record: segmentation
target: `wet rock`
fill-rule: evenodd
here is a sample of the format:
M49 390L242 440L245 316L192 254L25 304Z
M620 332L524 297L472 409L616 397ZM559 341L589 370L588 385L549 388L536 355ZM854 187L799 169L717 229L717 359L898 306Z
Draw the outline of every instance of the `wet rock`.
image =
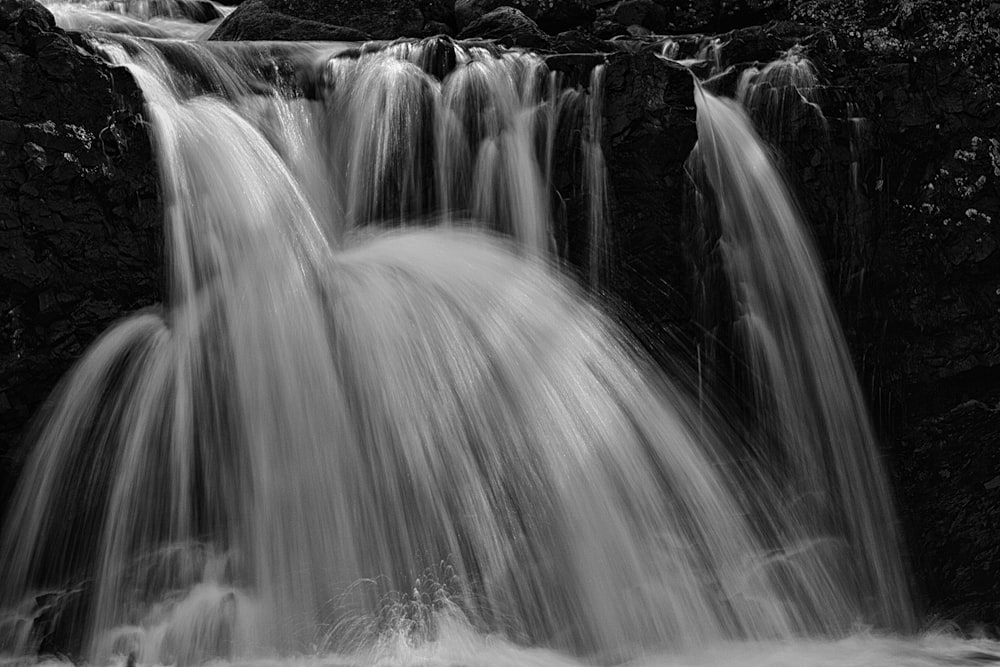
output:
M995 624L1000 615L1000 542L994 528L1000 521L1000 446L1000 406L975 399L960 400L956 405L916 419L899 436L900 453L893 468L904 527L908 525L912 568L933 613L961 624ZM996 399L996 379L983 385L993 386L991 399Z
M662 33L668 29L668 14L665 8L653 0L625 0L616 6L614 13L614 18L620 25L628 27L634 25L641 26L653 32Z
M764 24L772 20L787 18L789 6L793 4L783 0L687 0L683 2L664 2L660 3L668 10L668 19L671 31L679 33L695 31L710 33L717 33L747 26Z
M559 33L552 44L552 49L560 53L578 53L582 54L605 53L619 50L612 43L588 33L578 30L572 30Z
M684 206L687 178L683 165L696 140L693 85L690 74L664 65L651 47L632 53L611 54L605 69L604 135L605 153L612 197L609 234L615 260L610 289L624 305L625 318L650 352L665 364L675 353L687 357L686 341L695 341L688 263L685 258L688 230Z
M471 23L500 7L508 6L519 10L532 20L544 31L550 34L555 34L588 24L594 20L596 12L590 4L584 0L456 0L454 8L456 24L462 30Z
M515 46L530 48L544 49L549 47L551 43L551 38L520 10L511 7L503 6L491 11L468 24L459 35L460 39L478 38L496 40L499 44L510 47Z
M229 41L244 40L325 41L364 41L372 38L368 34L352 28L299 18L271 10L266 0L249 0L232 12L215 30L208 39Z
M0 506L12 487L11 480L25 453L20 446L27 422L71 363L112 320L156 300L159 293L162 233L155 168L142 114L143 99L131 75L123 68L110 67L54 25L50 13L32 0L0 0L0 161Z
M323 38L354 41L365 36L370 39L393 39L399 37L421 37L439 32L439 24L451 25L453 21L453 0L371 0L361 3L350 0L253 0L243 3L227 18L212 37L216 39L236 39L226 36L244 32L255 35L264 34L269 20L279 20L279 30L291 34L307 34L309 30L318 35L320 28L313 24L324 24L332 33L346 36ZM254 27L235 28L244 21ZM309 22L305 27L297 21ZM281 39L272 35L270 39ZM294 28L301 28L301 33Z

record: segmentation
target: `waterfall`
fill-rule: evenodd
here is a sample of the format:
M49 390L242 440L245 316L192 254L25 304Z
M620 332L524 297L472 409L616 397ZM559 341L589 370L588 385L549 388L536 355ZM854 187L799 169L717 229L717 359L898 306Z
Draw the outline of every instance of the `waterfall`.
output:
M834 616L840 624L864 610L862 616L892 627L910 627L913 621L906 580L902 572L894 513L876 442L845 341L822 280L820 265L805 227L782 178L745 112L737 103L719 98L698 86L696 93L699 139L691 160L713 205L702 212L717 217L719 253L730 287L737 341L746 352L754 427L761 432L761 463L782 486L776 492L777 507L786 517L776 530L798 536L791 543L811 545L797 557L795 566L813 572L804 579L817 588L808 595L819 608L841 606L844 612ZM824 612L816 622L821 628L829 617ZM841 572L828 581L819 573Z
M768 664L791 644L800 664L826 664L830 651L846 650L914 665L926 655L962 655L969 645L948 638L867 640L846 635L861 627L908 630L911 614L877 450L841 335L795 206L740 110L702 90L697 93L699 143L693 163L704 198L713 200L732 299L752 372L754 417L741 437L704 419L713 412L675 385L596 298L608 270L608 189L602 150L600 66L585 87L570 86L536 54L455 43L445 38L364 45L212 44L106 33L89 37L108 60L129 67L145 94L162 183L169 285L164 305L123 319L101 336L58 387L0 535L0 651L25 660L58 633L87 661L183 665L331 656L350 663L591 664L646 660ZM587 217L584 251L573 253L551 174L570 135Z

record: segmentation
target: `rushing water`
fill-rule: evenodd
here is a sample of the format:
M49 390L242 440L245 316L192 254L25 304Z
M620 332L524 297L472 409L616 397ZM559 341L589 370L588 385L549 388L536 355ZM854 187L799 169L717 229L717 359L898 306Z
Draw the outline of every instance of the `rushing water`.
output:
M61 645L94 662L284 664L762 664L975 664L989 660L994 645L934 635L908 641L875 634L910 630L912 615L889 503L863 404L809 244L789 196L745 116L736 106L699 90L696 178L715 211L734 305L747 335L755 414L744 435L717 434L700 408L665 376L565 268L569 241L551 179L561 151L571 150L585 194L587 238L576 251L580 279L599 289L606 272L607 187L601 148L601 68L585 89L566 87L537 55L458 46L446 40L374 45L219 45L108 34L93 38L108 59L130 67L146 95L162 178L170 285L165 306L124 319L105 333L61 384L11 508L0 544L0 649L19 661ZM63 16L98 15L90 25L124 29L122 19L91 8L54 5ZM146 3L124 17L152 25Z

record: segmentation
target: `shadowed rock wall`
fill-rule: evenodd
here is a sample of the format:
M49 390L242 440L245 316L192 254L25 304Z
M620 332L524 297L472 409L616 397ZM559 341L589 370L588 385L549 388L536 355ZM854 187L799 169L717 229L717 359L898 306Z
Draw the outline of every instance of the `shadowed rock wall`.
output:
M112 320L158 299L162 236L155 167L142 117L142 98L131 76L124 68L111 68L55 25L49 12L35 2L1 0L0 5L0 458L0 504L12 490L12 472L18 468L24 453L18 445L26 423L68 367Z

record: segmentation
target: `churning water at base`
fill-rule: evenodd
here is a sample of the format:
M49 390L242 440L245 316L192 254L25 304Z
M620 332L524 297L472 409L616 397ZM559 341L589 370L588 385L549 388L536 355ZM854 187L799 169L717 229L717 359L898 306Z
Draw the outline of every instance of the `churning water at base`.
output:
M170 281L167 305L126 319L104 334L59 387L10 512L0 550L0 651L28 657L61 645L94 662L282 664L769 664L979 664L992 647L940 637L905 641L844 633L873 623L885 631L905 627L909 610L892 535L872 539L868 515L891 524L877 466L858 472L874 455L860 402L816 396L821 423L844 419L863 426L835 430L778 472L733 454L748 442L719 437L686 396L646 359L635 342L560 268L565 244L551 182L553 162L569 136L578 146L591 217L581 273L598 284L603 273L604 172L600 149L599 70L589 93L565 88L537 56L457 46L443 40L354 48L200 44L104 36L106 57L129 65L146 94L162 177ZM722 158L726 141L757 142L705 97L699 118L709 183L720 194L743 168ZM817 472L811 466L840 436L858 438L835 471L820 519L789 504ZM808 302L765 282L758 289L777 291L780 310L760 317L780 320L797 308L826 310L821 285ZM811 427L771 406L793 387L765 401L776 438ZM740 188L745 205L766 217L787 193ZM837 340L809 339L845 373ZM876 587L875 605L857 593L859 583ZM752 263L755 239L738 256ZM803 363L804 376L830 371ZM846 379L829 391L857 391ZM868 494L845 499L844 486Z

